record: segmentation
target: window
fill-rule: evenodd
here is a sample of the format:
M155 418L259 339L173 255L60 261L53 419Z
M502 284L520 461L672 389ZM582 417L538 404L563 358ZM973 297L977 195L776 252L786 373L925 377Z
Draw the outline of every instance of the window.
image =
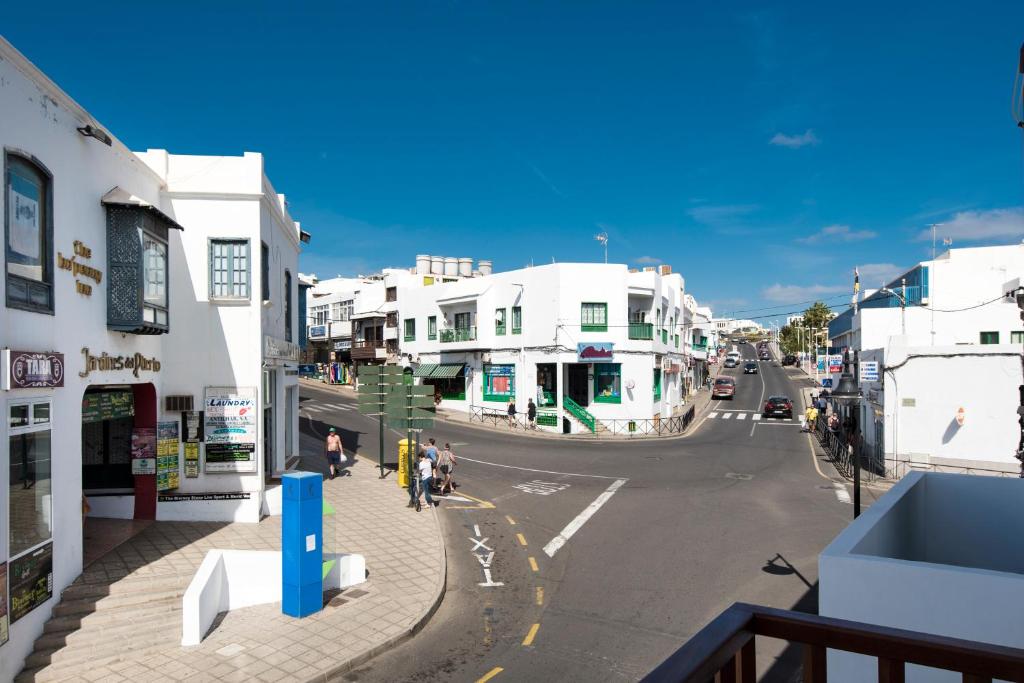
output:
M455 328L458 329L467 330L471 329L471 313L467 312L455 314Z
M596 363L594 367L594 402L605 403L621 403L621 380L620 363Z
M674 344L675 348L679 348L680 344L680 335L676 334L674 336Z
M428 327L427 334L428 340L437 340L437 316L428 316Z
M500 401L505 402L515 397L515 365L495 365L485 364L483 369L484 379L483 397L485 401Z
M1010 332L1010 339L1011 343L1018 344L1024 344L1024 331L1019 331L1015 332Z
M522 309L519 305L512 308L512 334L520 334L522 330Z
M209 255L210 261L210 280L209 295L211 299L232 299L247 300L249 296L249 240L231 240L215 239L210 241Z
M261 242L261 279L262 301L270 301L270 267L269 248L266 243Z
M396 328L398 325L398 312L389 312L386 316L386 327L391 328Z
M8 422L10 465L9 520L9 556L13 558L52 538L51 477L50 399L13 403L8 406Z
M285 340L291 342L293 326L292 319L292 277L290 271L285 270L284 275L284 305L285 327Z
M996 332L980 332L980 343L984 345L991 344L999 344L999 332L995 331Z
M140 228L139 233L143 248L143 319L145 323L160 326L166 328L168 324L167 263L167 247L166 242L144 229Z
M352 299L332 304L332 318L334 322L345 322L350 321L353 312L354 302Z
M653 371L653 397L655 401L659 401L661 399L662 391L662 372L660 368L655 368Z
M5 227L6 301L8 307L48 313L54 312L53 287L53 270L52 179L48 171L29 160L9 153L6 157L5 190Z
M582 303L581 306L582 331L607 331L607 303Z
M506 331L506 308L500 308L495 310L495 335L505 335Z
M386 287L386 302L393 302L397 301L397 287Z
M408 342L415 341L415 318L409 318L404 320L404 341Z

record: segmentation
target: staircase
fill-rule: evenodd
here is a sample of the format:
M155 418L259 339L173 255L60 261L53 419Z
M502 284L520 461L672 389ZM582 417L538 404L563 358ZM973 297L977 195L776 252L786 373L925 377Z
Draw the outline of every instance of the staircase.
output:
M571 415L576 418L579 422L593 433L599 433L606 432L609 430L588 411L568 396L563 395L563 408Z
M43 634L36 640L34 651L26 659L23 670L15 679L16 683L87 679L92 669L117 662L127 655L135 658L149 650L156 652L180 643L182 622L182 598L192 575L163 574L136 578L128 577L112 583L92 584L83 582L81 577L63 591L60 603L54 608L52 618L45 625Z

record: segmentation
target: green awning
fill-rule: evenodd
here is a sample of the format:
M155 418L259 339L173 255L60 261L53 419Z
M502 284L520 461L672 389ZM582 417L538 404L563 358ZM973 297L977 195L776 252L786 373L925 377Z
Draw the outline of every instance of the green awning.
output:
M430 376L432 378L453 378L458 376L464 369L464 363L443 363L436 365Z
M415 377L430 377L432 372L438 367L437 364L420 364L414 372L413 375Z

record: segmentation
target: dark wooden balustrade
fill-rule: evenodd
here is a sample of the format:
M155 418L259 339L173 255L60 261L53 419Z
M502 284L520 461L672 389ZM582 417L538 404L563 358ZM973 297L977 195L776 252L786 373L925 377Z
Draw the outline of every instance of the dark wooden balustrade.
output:
M642 680L646 683L752 683L756 682L755 640L758 635L779 639L803 646L803 682L826 683L826 651L830 649L866 655L878 659L878 683L902 683L906 664L916 664L961 673L964 683L990 683L994 679L1024 683L1024 650L754 605L737 603L722 613Z

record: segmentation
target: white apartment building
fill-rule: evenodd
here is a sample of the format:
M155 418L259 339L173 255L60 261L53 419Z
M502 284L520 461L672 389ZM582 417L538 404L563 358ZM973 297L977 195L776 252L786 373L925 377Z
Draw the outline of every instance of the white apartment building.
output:
M539 405L542 427L561 431L567 424L572 432L602 427L592 421L662 419L681 412L692 359L693 322L689 318L682 276L664 271L629 272L623 264L552 264L425 286L413 279L413 286L396 288L395 296L399 320L401 354L422 382L434 385L443 398L442 406L459 410L504 412L511 400L522 413L531 397Z
M722 318L714 320L715 328L720 335L743 333L747 334L764 333L764 328L758 323L749 319Z
M1024 330L1015 301L1001 298L1005 284L1024 273L1024 244L1003 246L951 249L933 260L923 261L859 302L856 313L852 307L832 320L828 328L832 348L858 350L862 362L877 363L878 379L862 381L864 396L859 420L868 452L898 477L912 467L924 467L1017 473L1021 464L1014 457L1021 436L1016 409L1020 404L1021 358ZM835 383L840 375L834 374L829 377Z
M372 286L372 281L362 278L338 278L314 282L307 299L307 350L311 361L320 363L337 362L349 365L353 336L353 316L356 297L364 287Z
M265 496L265 474L284 468L287 456L297 454L297 259L303 235L265 175L262 156L218 157L177 156L157 149L134 154L7 42L0 38L0 146L3 150L4 184L0 199L4 226L3 276L0 280L0 464L0 680L13 680L63 590L81 573L83 564L83 498L89 499L90 516L167 520L258 521Z

